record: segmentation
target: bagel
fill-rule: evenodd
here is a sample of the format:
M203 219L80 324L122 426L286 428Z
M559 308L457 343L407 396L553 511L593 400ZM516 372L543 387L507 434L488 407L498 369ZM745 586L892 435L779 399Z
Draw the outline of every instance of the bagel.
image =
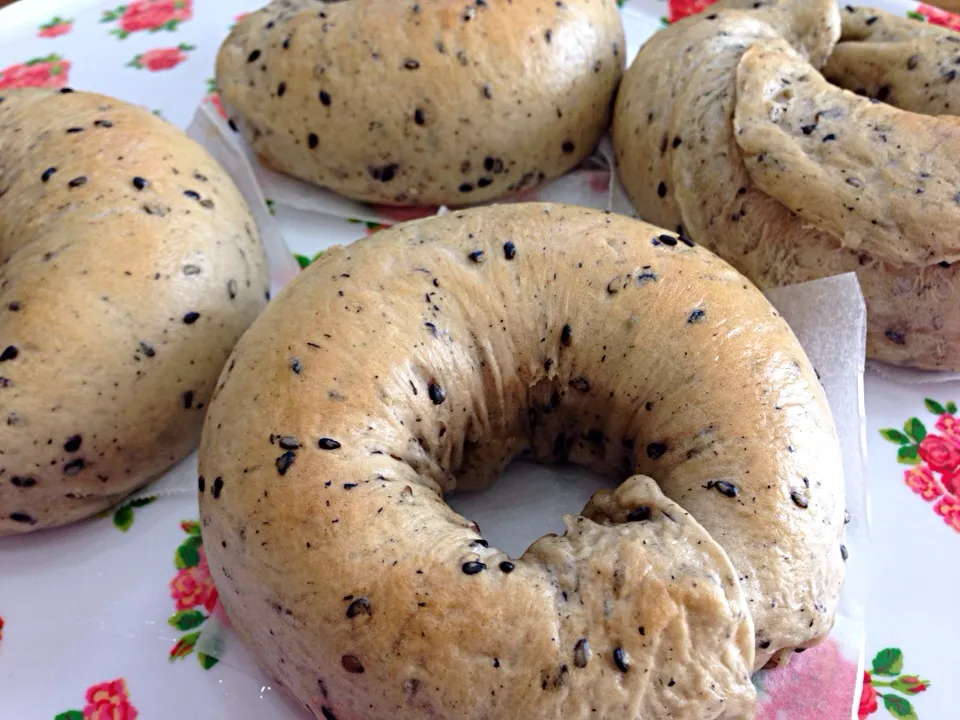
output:
M914 20L871 8L847 6L841 13L842 23L841 39L824 68L824 76L836 85L909 111L930 115L960 115L960 82L956 79L960 71L956 61L960 56L960 34L943 27Z
M816 644L832 629L842 578L844 495L839 444L822 388L792 330L759 292L724 262L688 241L638 221L583 208L542 203L485 207L399 225L349 246L330 249L284 290L239 342L213 396L200 451L200 507L208 560L230 620L265 669L318 717L665 717L702 719L746 716L753 694L746 677L773 656ZM596 495L580 517L567 517L567 534L538 540L516 561L487 544L474 524L453 512L442 499L451 491L483 488L517 455L545 461L572 461L627 483Z
M106 96L81 92L25 89L0 92L0 257L0 400L6 422L0 425L0 535L22 533L72 522L102 511L185 457L198 444L205 409L223 364L237 339L266 303L267 270L255 223L236 187L212 158L178 129L146 111Z
M479 0L475 3L423 0L416 2L373 0L327 3L278 0L241 20L220 48L215 71L218 90L235 123L265 163L279 171L357 200L390 205L465 205L523 192L578 165L593 149L609 125L611 103L623 69L625 41L618 8L613 0Z
M656 224L679 228L730 262L763 289L852 271L857 273L868 308L868 356L888 363L927 369L960 369L960 284L958 278L960 239L960 119L913 114L830 85L815 69L809 59L826 59L840 34L840 13L831 0L793 1L749 11L726 9L690 17L652 36L624 77L616 104L612 138L621 182L641 217Z

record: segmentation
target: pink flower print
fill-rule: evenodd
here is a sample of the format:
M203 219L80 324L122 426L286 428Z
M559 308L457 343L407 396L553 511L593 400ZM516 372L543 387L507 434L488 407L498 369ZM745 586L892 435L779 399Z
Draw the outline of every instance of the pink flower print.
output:
M138 716L138 712L131 703L125 680L121 678L115 680L94 685L88 688L86 692L86 704L83 710L83 720L135 720Z
M941 489L932 472L926 465L920 465L906 470L904 474L905 483L916 493L928 502L933 500L943 494Z

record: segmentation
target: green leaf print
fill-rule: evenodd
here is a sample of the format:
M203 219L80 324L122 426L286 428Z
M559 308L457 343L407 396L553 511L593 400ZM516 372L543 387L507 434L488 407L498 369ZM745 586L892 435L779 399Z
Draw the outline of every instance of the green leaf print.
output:
M922 422L915 417L911 417L904 424L904 430L907 434L909 436L918 443L923 440L927 433L926 429Z
M84 720L84 716L81 710L70 710L59 714L54 717L54 720Z
M910 444L910 439L899 430L892 428L886 428L879 431L882 436L889 441L902 445Z
M182 631L191 630L202 624L207 618L206 614L194 609L179 611L168 619L168 624Z
M183 658L192 653L199 637L199 630L183 636L175 645L171 651L169 657L170 662Z
M905 720L919 720L909 700L893 694L886 694L881 696L885 707L892 716Z
M928 411L934 414L940 415L946 412L945 408L941 404L934 400L930 398L925 398L924 403Z
M294 253L294 256L301 268L305 268L322 256L323 252L322 250L318 252L311 258L304 255Z
M902 671L903 661L903 654L899 648L885 648L877 653L872 662L872 674L894 677L898 675Z
M956 414L958 409L957 404L953 401L949 401L946 405L946 409L949 414Z
M208 670L215 666L219 661L217 658L198 652L197 657L200 664L205 670Z
M113 523L117 529L126 532L134 522L134 509L148 505L156 500L155 495L135 499L125 504L116 510L113 516Z
M177 549L174 560L175 567L182 569L192 567L196 567L199 563L199 549L203 540L198 536L189 536Z
M921 22L926 22L926 17L920 13L915 11L908 11L906 14L908 18L920 21Z
M898 449L897 458L898 463L908 465L919 465L921 462L918 453L917 447L913 445L905 445L907 446L902 446Z

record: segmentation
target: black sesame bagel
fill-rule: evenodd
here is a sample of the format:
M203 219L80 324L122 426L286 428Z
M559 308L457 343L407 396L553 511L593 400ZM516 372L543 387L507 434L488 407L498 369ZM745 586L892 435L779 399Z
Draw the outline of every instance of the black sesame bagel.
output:
M66 91L0 90L0 408L0 535L26 532L79 520L110 506L187 455L198 443L205 410L222 366L237 339L265 304L268 276L256 225L236 187L214 160L179 130L146 111L102 95Z
M641 217L663 226L678 227L729 261L762 288L784 285L856 271L868 308L868 356L893 364L930 369L960 369L960 164L960 118L917 114L833 86L818 71L840 38L840 12L832 0L784 0L778 4L753 10L723 9L687 18L654 35L642 48L619 89L612 133L620 180Z
M759 292L727 264L681 237L623 217L563 205L521 204L467 211L398 226L346 247L332 249L292 283L241 340L217 387L201 445L200 505L210 565L231 621L267 670L319 717L694 718L743 717L752 695L745 676L776 653L816 644L833 625L842 577L843 482L838 442L822 389L795 335ZM488 545L475 525L453 512L442 500L452 490L483 487L515 456L586 465L616 479L643 474L656 479L669 501L640 476L594 498L581 517L567 518L568 534L539 540L517 561ZM723 553L705 538L701 528L722 547L737 573L729 577ZM750 611L756 633L746 628L743 607Z
M233 118L265 162L280 171L359 200L394 205L463 205L518 193L573 168L589 154L609 125L611 102L624 65L624 33L615 0L478 0L474 3L449 0L354 0L332 3L280 0L241 20L219 50L216 74L218 89Z

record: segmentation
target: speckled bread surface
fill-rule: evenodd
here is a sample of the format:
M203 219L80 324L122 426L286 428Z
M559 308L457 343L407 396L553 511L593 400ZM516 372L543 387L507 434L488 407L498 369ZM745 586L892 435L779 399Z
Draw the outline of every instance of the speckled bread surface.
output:
M841 33L840 12L832 0L788 0L755 10L721 9L684 19L650 38L623 79L615 110L613 138L620 179L640 215L650 222L681 229L726 259L764 289L849 272L857 273L868 308L868 356L894 364L929 369L960 369L960 174L960 118L917 114L859 96L828 83L814 67L827 60Z
M236 187L212 158L178 129L146 111L102 95L70 91L0 90L0 411L0 535L27 532L80 520L110 506L187 455L198 443L204 415L218 375L235 342L265 304L268 276L256 225Z
M210 568L231 621L264 668L319 718L483 717L488 718L752 718L749 673L775 655L818 643L834 623L843 571L844 492L839 444L822 388L793 332L757 289L722 260L672 233L620 216L562 205L518 204L471 210L396 226L346 247L333 248L289 285L240 341L219 382L200 443L200 507ZM540 539L517 560L489 545L476 525L452 511L442 499L451 491L484 487L518 454L540 461L581 463L625 484L596 494L581 516L567 518L567 534Z
M272 168L361 201L395 205L465 205L523 192L576 166L591 152L609 125L611 104L624 65L624 33L615 0L478 0L474 3L443 0L351 0L344 2L279 0L241 20L219 50L216 73L217 87L232 117L254 149Z
M841 10L842 26L841 39L831 55L823 71L826 78L836 85L909 111L930 115L960 115L960 81L956 81L960 68L957 61L960 56L960 34L943 27L867 7L848 6Z

